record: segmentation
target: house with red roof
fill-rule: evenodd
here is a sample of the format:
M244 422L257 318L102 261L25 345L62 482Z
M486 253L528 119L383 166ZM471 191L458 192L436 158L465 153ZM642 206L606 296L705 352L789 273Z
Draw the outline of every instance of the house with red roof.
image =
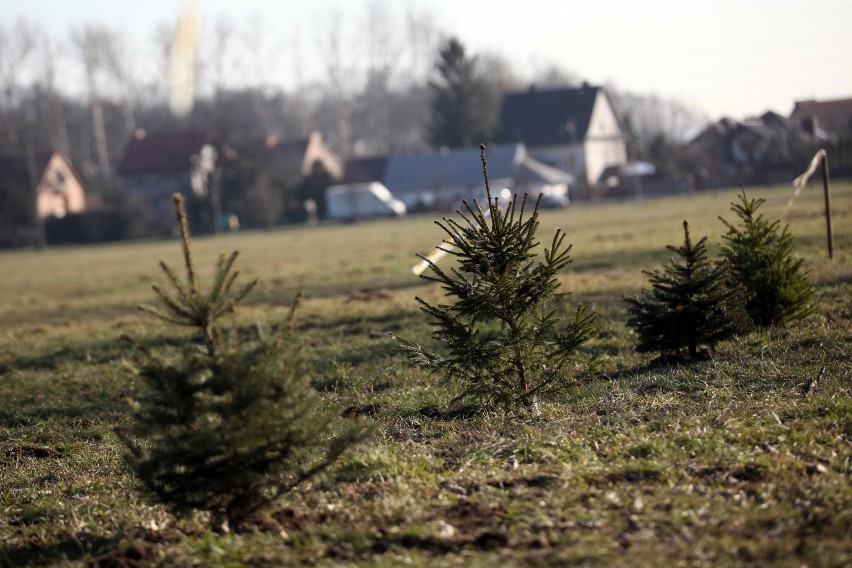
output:
M206 185L199 182L199 176L205 166L211 171L215 165L217 152L214 137L211 133L189 132L149 134L140 128L129 142L117 170L122 182L123 191L130 205L144 220L152 232L167 234L172 230L175 220L172 196L175 192L183 194L189 205L206 198ZM202 157L208 162L203 164Z
M813 100L796 102L790 117L799 121L803 128L815 137L834 142L840 139L849 139L852 135L852 98L839 99L820 101Z

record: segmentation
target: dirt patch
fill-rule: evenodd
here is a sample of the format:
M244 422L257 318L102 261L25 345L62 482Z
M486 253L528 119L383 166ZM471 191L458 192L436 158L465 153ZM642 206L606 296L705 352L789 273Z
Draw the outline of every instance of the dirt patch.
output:
M45 446L26 445L22 445L11 448L4 452L4 457L11 459L27 458L29 457L38 459L55 458L64 457L65 453Z
M486 481L486 485L501 489L508 489L516 487L530 487L535 488L546 487L554 483L559 477L555 475L544 474L535 476L523 477L512 477Z
M663 473L659 469L653 468L637 467L639 468L627 468L592 477L589 481L592 484L597 486L606 485L611 485L619 483L658 482L664 478Z

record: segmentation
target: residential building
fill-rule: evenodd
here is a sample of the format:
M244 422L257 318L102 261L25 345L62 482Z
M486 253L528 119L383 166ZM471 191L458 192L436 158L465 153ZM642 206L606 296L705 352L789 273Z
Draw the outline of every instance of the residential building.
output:
M739 121L724 118L704 129L684 147L683 156L689 178L697 189L743 183L769 183L793 179L797 168L807 163L818 141L795 120L770 111L760 116Z
M460 206L463 199L485 201L486 194L479 147L470 147L418 153L414 154L389 156L381 179L370 181L380 181L411 211L436 209L451 210ZM533 159L522 144L508 144L489 147L486 153L490 186L496 197L504 187L519 193L527 192L535 196L541 193L554 199L566 202L570 184L575 180L569 174Z
M587 186L593 186L599 183L601 175L607 167L624 165L627 161L627 146L625 130L605 90L601 87L585 84L581 87L543 90L532 87L527 91L507 94L502 102L497 139L498 143L522 142L534 159L572 174L578 182Z
M817 138L832 141L852 138L852 98L821 101L812 100L796 102L790 117L798 122L805 130Z
M34 158L31 164L25 159L14 157L0 157L0 185L16 184L34 191L36 196L36 211L39 218L43 220L51 217L60 218L70 214L83 213L86 209L86 187L66 154L58 150Z
M91 205L85 185L65 153L57 150L41 155L28 157L14 156L0 156L0 246L17 246L34 243L45 244L43 228L46 223L72 216L83 215ZM34 212L40 221L35 227L32 221Z
M168 233L174 226L174 208L172 194L182 193L188 201L206 199L207 188L203 176L214 168L217 156L214 136L210 133L196 132L162 133L149 134L140 128L126 146L125 154L117 169L126 198L138 215L144 218L153 233ZM199 212L191 211L192 216L203 217ZM206 219L209 225L209 213Z
M288 187L293 187L310 174L315 163L319 162L334 180L339 180L343 177L344 169L344 162L323 140L321 133L317 131L312 131L307 138L282 139L275 134L267 137L261 159L261 167L267 175Z

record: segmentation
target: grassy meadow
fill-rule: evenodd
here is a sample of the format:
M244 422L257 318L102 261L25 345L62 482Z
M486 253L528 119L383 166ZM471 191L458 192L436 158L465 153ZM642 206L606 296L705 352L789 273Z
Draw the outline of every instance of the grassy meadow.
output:
M440 287L425 285L410 272L417 252L427 253L444 237L431 216L196 238L193 251L202 278L211 276L218 254L239 249L238 270L260 282L240 312L241 323L271 325L283 316L297 291L304 293L296 318L313 384L327 406L345 417L363 421L372 435L320 478L297 489L271 508L268 521L245 533L213 533L203 514L177 519L141 492L125 464L115 428L129 419L128 401L139 388L133 352L119 337L124 333L164 351L187 338L137 310L137 304L156 302L150 285L164 281L157 262L183 268L178 240L0 253L0 565L139 566L413 565L704 565L852 566L852 182L833 184L835 259L828 261L820 182L812 182L789 211L786 206L791 187L750 187L748 195L768 199L760 211L789 225L821 296L817 314L786 328L762 330L720 345L714 359L687 366L652 364L653 357L635 354L622 295L636 293L647 281L640 271L657 267L671 256L664 246L682 244L682 219L688 219L693 239L707 234L714 255L724 228L718 217L736 220L729 208L738 189L634 202L586 204L542 212L539 239L547 242L557 226L567 232L575 263L560 278L573 303L590 304L600 315L600 336L587 347L600 354L601 369L592 376L577 376L577 386L565 400L543 405L542 414L457 412L447 407L455 388L409 364L388 332L431 345L430 328L413 297L440 299Z

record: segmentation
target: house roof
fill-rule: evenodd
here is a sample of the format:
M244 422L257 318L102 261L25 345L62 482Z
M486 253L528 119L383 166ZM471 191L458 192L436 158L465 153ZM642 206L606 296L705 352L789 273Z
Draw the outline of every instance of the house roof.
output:
M264 159L269 170L283 178L289 183L296 183L302 176L302 170L303 164L310 140L309 138L280 140L276 137L267 140L265 148Z
M429 189L438 189L448 187L470 187L484 184L479 147L469 147L407 155L397 155L389 157L385 171L383 182L394 194ZM489 147L486 153L489 179L494 180L510 178L525 153L523 146L518 144Z
M131 139L126 149L125 154L117 170L120 174L138 174L181 171L188 169L191 164L190 160L192 155L197 154L203 145L214 139L209 133L188 132L165 134L147 134L141 131Z
M304 176L308 175L315 160L320 160L329 173L336 179L340 178L343 168L343 162L328 146L323 140L320 131L313 131L305 138L281 139L277 136L269 136L266 141L262 158L268 171L288 184L298 183Z
M823 101L819 101L813 100L796 102L794 108L792 116L799 117L805 116L816 117L819 127L825 129L829 130L836 134L838 133L852 130L852 98Z
M774 130L760 118L752 118L741 121L735 131L738 132L748 132L759 138L770 140L774 139L777 136Z
M30 186L29 168L26 160L18 157L8 156L0 156L0 182L11 182L23 184L27 186ZM54 155L58 155L65 161L67 166L81 186L86 187L67 155L58 149L51 152L38 154L35 161L36 169L36 184L41 181L47 167Z
M362 183L383 180L388 160L386 156L380 157L373 157L347 160L345 167L345 172L344 177L341 183L347 184Z
M524 92L507 94L504 98L500 114L500 126L497 138L498 142L522 142L529 146L537 146L557 144L570 144L582 140L586 137L595 103L601 88L593 86L585 85L579 88L568 88L540 91L532 88Z

